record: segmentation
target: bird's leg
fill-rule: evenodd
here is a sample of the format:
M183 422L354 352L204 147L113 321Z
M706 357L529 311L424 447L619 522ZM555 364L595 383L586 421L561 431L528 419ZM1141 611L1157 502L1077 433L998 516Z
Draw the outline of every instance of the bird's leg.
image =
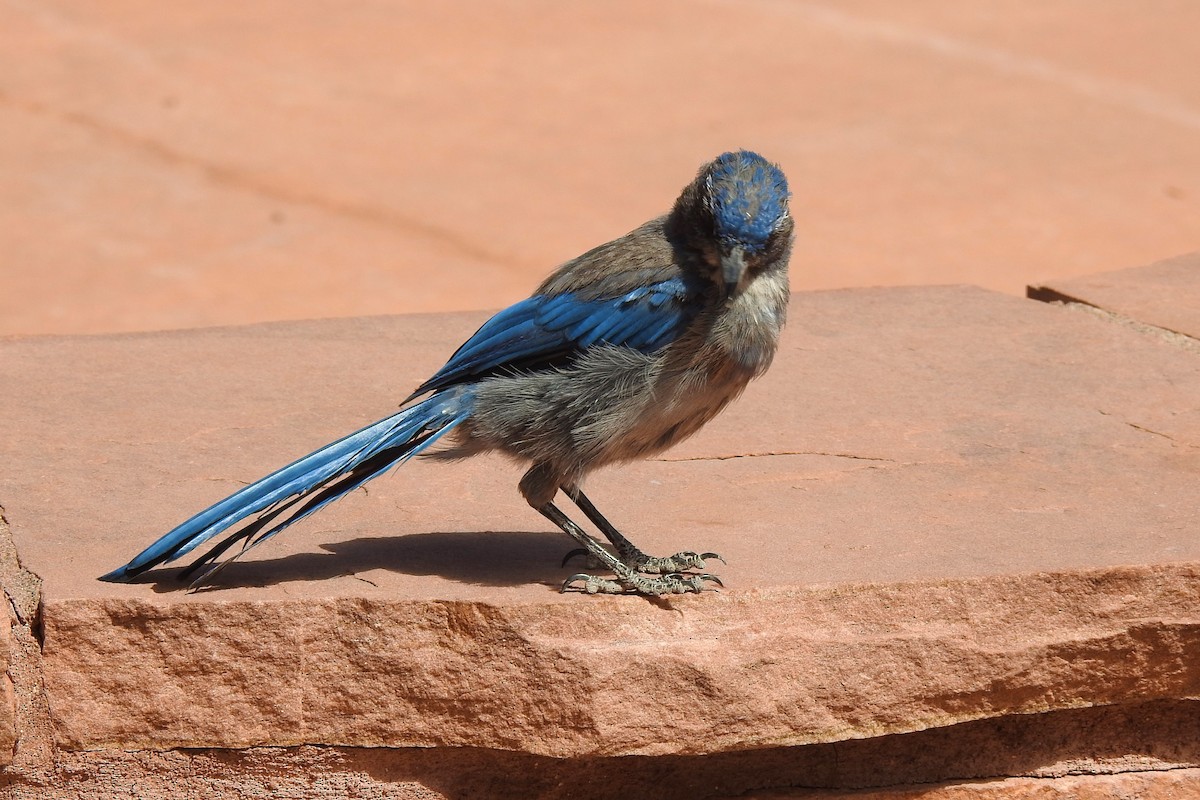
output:
M561 487L564 492L575 504L597 527L613 545L622 563L639 572L653 574L669 574L704 568L706 559L715 559L725 563L723 557L711 552L699 553L692 551L683 551L667 557L655 557L646 555L615 528L598 510L577 485L569 484ZM584 551L590 556L590 552Z
M565 591L578 581L582 581L581 590L587 593L619 594L634 593L655 596L699 592L703 591L705 580L722 585L716 576L705 574L666 574L651 578L641 574L608 551L593 537L588 534L554 505L551 501L536 509L581 545L585 552L613 572L614 580L581 573L570 576L563 584L561 591Z

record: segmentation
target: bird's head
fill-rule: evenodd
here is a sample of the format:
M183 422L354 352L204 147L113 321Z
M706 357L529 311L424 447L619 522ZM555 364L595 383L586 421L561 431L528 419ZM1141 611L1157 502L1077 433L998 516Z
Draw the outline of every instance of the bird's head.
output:
M722 154L701 169L695 181L683 191L675 209L689 247L699 254L714 283L722 288L726 296L735 296L760 272L772 265L785 265L793 227L788 205L789 192L786 178L780 168L756 153L742 150Z

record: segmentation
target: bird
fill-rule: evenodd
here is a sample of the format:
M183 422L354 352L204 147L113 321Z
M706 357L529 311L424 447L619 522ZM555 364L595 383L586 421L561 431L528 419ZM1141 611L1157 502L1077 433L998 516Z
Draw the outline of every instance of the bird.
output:
M389 416L333 442L252 483L179 524L124 565L100 577L102 581L125 582L185 554L243 522L181 573L194 590L213 580L218 570L279 532L414 456L451 460L497 451L528 467L518 485L524 500L579 545L562 562L584 554L590 571L569 576L559 588L589 594L663 595L697 593L723 585L719 577L704 570L719 554L686 550L664 557L647 556L606 519L581 489L586 475L601 467L653 456L694 434L771 366L785 320L789 295L788 268L794 230L787 179L780 167L753 151L727 151L703 165L666 213L561 265L527 298L495 314ZM611 549L581 527L554 502L560 490L608 541ZM239 542L241 547L223 561L221 557Z

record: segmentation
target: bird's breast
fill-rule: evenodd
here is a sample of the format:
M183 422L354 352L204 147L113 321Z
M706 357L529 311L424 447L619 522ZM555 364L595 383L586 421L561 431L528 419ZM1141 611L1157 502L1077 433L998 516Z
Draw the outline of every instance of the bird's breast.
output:
M729 299L714 319L708 338L714 357L727 359L756 377L766 371L774 356L785 320L788 295L786 275L779 278L764 278L754 281L735 297Z

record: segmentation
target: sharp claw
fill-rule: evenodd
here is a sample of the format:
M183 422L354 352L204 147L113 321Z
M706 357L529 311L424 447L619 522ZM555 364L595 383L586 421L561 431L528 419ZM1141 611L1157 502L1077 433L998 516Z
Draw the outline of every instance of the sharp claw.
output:
M569 561L576 557L581 555L585 557L588 555L588 551L584 548L577 548L567 553L563 558L560 566L566 566ZM580 576L573 576L573 579Z
M699 581L711 581L724 589L724 585L719 577L710 573L695 574L697 573L674 573L663 577L676 580L685 585L691 586L700 592Z
M586 583L590 580L592 576L582 573L578 573L567 578L563 583L560 589L560 593L564 593L570 589L575 581L579 580L583 581L585 585L582 587L578 587L582 590L586 591Z
M692 551L682 551L670 556L661 558L640 556L636 559L629 559L624 562L639 572L647 574L657 574L666 575L671 573L703 568L707 559L714 559L726 563L719 554L708 552L702 554Z

